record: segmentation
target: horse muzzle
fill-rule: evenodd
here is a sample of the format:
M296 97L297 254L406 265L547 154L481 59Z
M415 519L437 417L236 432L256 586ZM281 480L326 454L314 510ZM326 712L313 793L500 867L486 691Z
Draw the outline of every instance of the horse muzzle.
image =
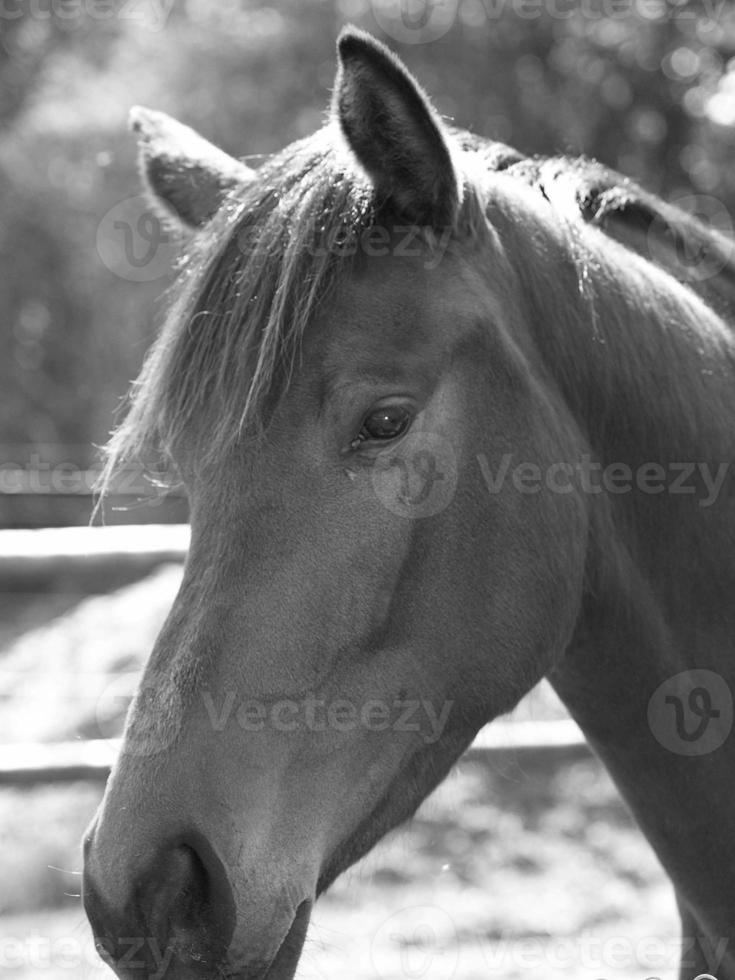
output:
M193 833L168 845L122 878L119 868L107 867L104 855L97 852L94 828L86 837L83 888L84 907L93 930L97 951L121 980L211 980L215 975L230 980L292 980L302 950L313 902L308 898L289 911L282 901L273 901L271 911L268 894L253 897L259 912L239 921L234 892L225 868L207 841Z

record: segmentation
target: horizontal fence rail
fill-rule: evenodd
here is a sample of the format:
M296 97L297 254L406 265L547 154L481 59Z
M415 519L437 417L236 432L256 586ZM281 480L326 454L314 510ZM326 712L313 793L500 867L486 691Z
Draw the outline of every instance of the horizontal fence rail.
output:
M119 741L110 739L52 743L22 743L0 746L0 786L27 786L37 784L65 783L79 781L106 781L119 749Z
M105 782L119 752L120 740L107 739L44 744L22 743L0 746L0 786L24 786L81 781ZM557 766L591 757L591 752L578 726L571 720L544 721L498 722L483 728L462 759L502 764L515 763L521 765L545 764Z
M187 524L47 528L26 530L0 530L0 590L8 592L50 591L60 582L67 591L102 592L141 578L160 565L170 562L183 562L188 549L190 532Z
M34 457L34 466L22 466L0 461L0 527L13 529L77 526L88 525L99 501L93 490L100 476L99 470L78 468L69 462L48 463L41 470L39 458ZM106 524L113 525L182 523L188 520L188 500L180 488L163 489L145 478L141 470L133 470L117 474L99 507Z
M0 527L15 529L78 526L88 526L95 508L95 499L91 494L37 493L0 494ZM125 525L182 523L188 520L188 500L184 497L170 494L160 498L147 498L140 495L112 493L106 496L100 512L107 525Z

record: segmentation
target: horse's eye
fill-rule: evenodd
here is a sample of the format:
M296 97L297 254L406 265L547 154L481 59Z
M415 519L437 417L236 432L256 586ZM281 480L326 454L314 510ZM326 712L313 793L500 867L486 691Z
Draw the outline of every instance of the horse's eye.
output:
M411 413L406 407L398 405L393 405L380 408L372 412L364 419L358 439L359 442L370 440L383 441L395 439L404 433L409 426L412 419Z

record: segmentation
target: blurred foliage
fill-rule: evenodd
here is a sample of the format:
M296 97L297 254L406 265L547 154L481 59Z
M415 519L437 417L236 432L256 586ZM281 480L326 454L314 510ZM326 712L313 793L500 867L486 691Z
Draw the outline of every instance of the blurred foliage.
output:
M382 38L404 58L445 115L458 125L512 144L527 153L586 153L628 174L670 199L691 192L716 198L731 215L735 201L735 169L730 165L735 141L735 9L724 0L435 0L279 0L278 5L250 0L153 0L17 0L0 10L0 238L3 357L0 361L2 458L24 463L19 445L44 444L49 455L86 465L95 456L91 443L104 441L118 400L136 373L155 329L156 299L172 279L168 266L152 281L135 282L110 270L101 259L96 244L100 222L116 204L138 193L134 142L126 131L127 110L135 102L150 105L174 114L235 155L264 155L317 128L323 119L335 68L334 39L343 23L353 22ZM447 20L440 36L426 43L400 43L408 25L429 24L437 13ZM416 28L407 40L431 36Z

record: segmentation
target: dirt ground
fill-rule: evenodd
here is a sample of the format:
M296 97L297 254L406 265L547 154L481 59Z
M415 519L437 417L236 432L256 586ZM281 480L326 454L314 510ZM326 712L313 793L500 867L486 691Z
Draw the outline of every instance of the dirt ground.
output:
M427 800L409 825L394 832L332 888L316 907L299 974L300 980L629 980L674 980L678 958L678 928L671 888L600 764L594 758L569 765L461 761L443 785ZM0 741L113 735L121 718L120 676L136 675L177 587L180 570L172 565L120 592L36 611L37 624L6 640L0 663ZM96 961L78 899L80 860L78 842L100 796L101 786L78 785L0 791L0 973L12 980L55 980L112 976ZM515 717L552 717L564 711L543 688L517 708Z

